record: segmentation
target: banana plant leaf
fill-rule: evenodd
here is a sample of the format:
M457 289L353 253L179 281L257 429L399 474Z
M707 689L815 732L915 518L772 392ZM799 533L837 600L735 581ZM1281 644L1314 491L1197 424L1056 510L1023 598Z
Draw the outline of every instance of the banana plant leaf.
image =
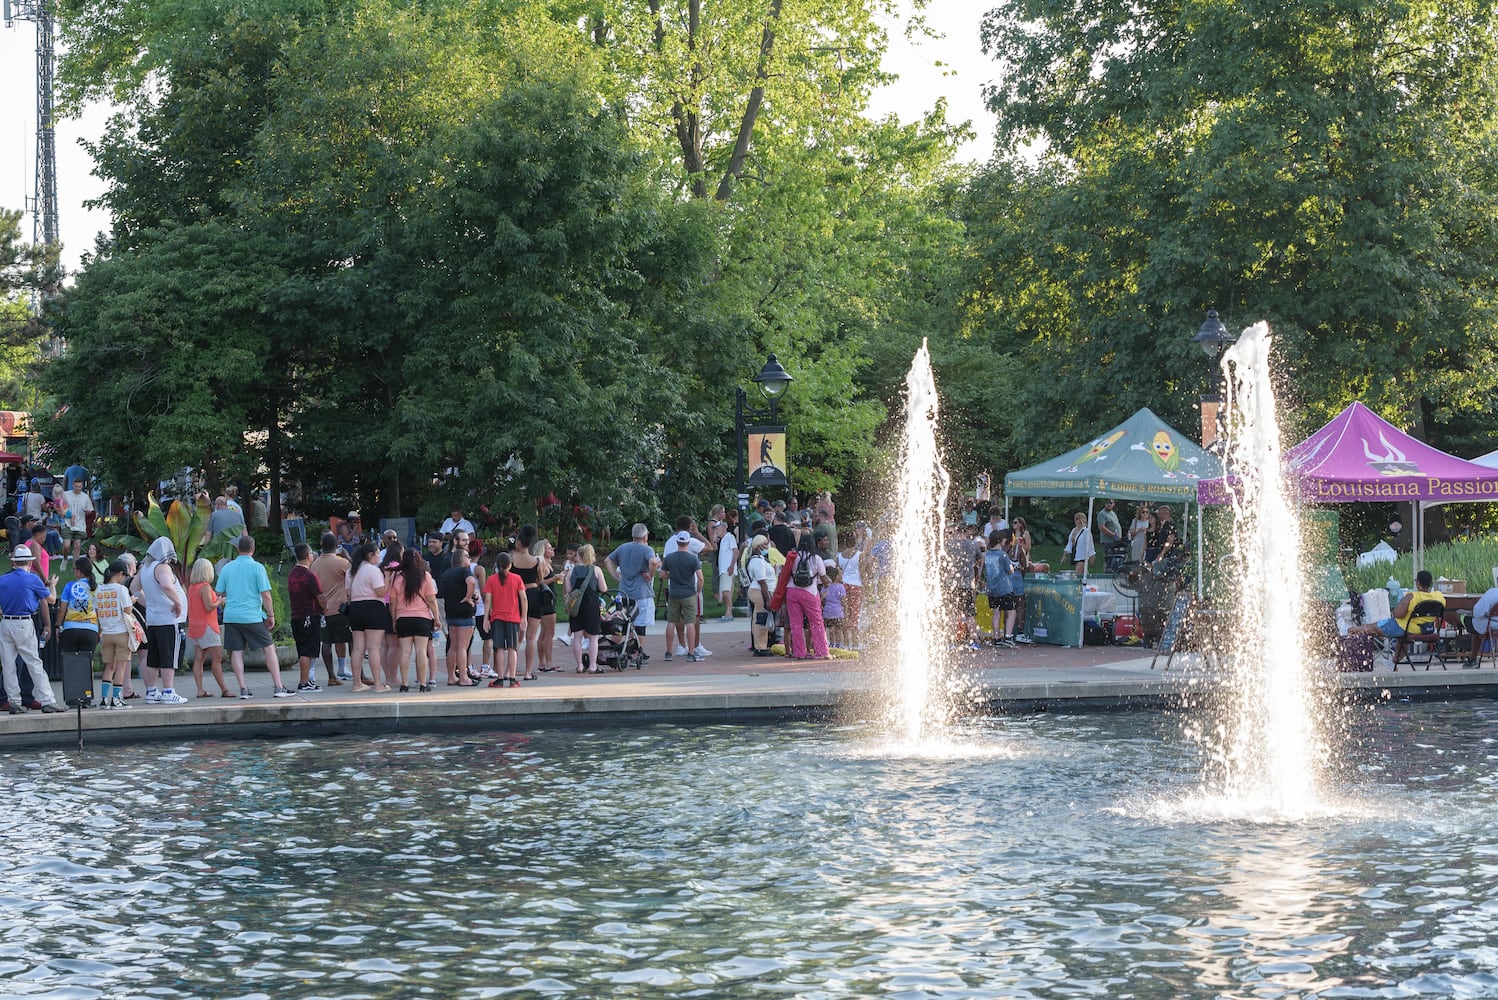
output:
M103 544L144 555L152 542L161 537L169 538L177 553L179 572L186 573L199 556L214 560L235 554L237 540L246 530L240 525L232 525L207 540L203 538L211 511L206 503L189 503L174 500L169 509L163 511L154 494L148 494L148 510L134 512L134 523L139 535L121 534L105 540Z

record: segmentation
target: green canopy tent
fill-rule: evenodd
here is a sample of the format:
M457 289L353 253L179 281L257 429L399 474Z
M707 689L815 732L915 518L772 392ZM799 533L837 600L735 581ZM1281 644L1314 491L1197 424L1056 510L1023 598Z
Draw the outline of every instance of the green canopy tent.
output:
M1006 517L1009 496L1088 497L1087 523L1089 531L1093 529L1094 501L1100 497L1183 505L1183 531L1189 529L1191 505L1196 506L1198 524L1196 551L1198 597L1202 586L1202 547L1197 482L1223 475L1222 461L1160 419L1147 408L1142 408L1123 422L1081 446L1023 470L1008 473L1004 478Z

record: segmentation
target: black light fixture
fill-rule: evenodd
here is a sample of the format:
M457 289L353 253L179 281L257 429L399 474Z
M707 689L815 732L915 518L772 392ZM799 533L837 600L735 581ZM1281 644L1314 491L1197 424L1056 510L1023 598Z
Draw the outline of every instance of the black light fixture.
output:
M1207 391L1200 395L1199 407L1201 415L1201 441L1203 448L1215 454L1222 450L1222 404L1220 367L1224 353L1236 340L1230 333L1215 309L1208 309L1206 318L1191 342L1197 344L1212 361L1212 370Z
M1196 335L1190 339L1192 343L1198 344L1207 356L1213 358L1214 363L1219 363L1224 352L1236 339L1229 332L1227 327L1220 319L1216 309L1209 309L1206 314L1206 319L1201 325Z
M793 378L783 367L779 362L776 355L772 353L768 357L766 362L762 368L752 379L759 387L762 394L769 400L774 400L781 396L788 387Z

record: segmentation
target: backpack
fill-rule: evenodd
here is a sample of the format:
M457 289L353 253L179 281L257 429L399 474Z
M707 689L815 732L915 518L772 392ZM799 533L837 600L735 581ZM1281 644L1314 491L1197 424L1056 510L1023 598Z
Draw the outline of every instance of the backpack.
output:
M811 586L813 582L813 575L811 569L811 557L806 555L798 556L792 579L794 585L802 588Z
M754 554L741 563L737 571L737 581L741 589L747 591L752 585L752 581L749 569L750 562L755 558L760 558L759 554Z
M577 567L586 570L586 576L566 594L564 605L569 618L575 617L582 606L585 595L592 590L595 582L592 567Z

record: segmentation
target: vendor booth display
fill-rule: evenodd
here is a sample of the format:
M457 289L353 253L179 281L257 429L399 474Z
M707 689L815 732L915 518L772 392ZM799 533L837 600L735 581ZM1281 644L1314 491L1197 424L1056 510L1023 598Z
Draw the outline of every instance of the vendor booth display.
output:
M1436 504L1498 500L1498 470L1450 455L1403 432L1356 401L1305 440L1285 452L1284 473L1302 502L1331 504L1353 502L1408 502L1414 512ZM1228 503L1231 478L1202 478L1198 497L1203 504ZM1422 516L1413 516L1415 563L1419 569L1424 544Z
M1182 537L1190 536L1191 507L1198 506L1198 481L1222 476L1221 461L1158 417L1146 407L1116 426L1081 445L1058 456L1004 476L1006 510L1009 497L1086 497L1088 530L1094 525L1094 502L1102 497L1183 506ZM1087 601L1085 578L1079 581L1047 580L1026 584L1026 627L1035 641L1080 646ZM1201 553L1198 529L1196 549L1199 583ZM1045 634L1034 631L1037 623Z

